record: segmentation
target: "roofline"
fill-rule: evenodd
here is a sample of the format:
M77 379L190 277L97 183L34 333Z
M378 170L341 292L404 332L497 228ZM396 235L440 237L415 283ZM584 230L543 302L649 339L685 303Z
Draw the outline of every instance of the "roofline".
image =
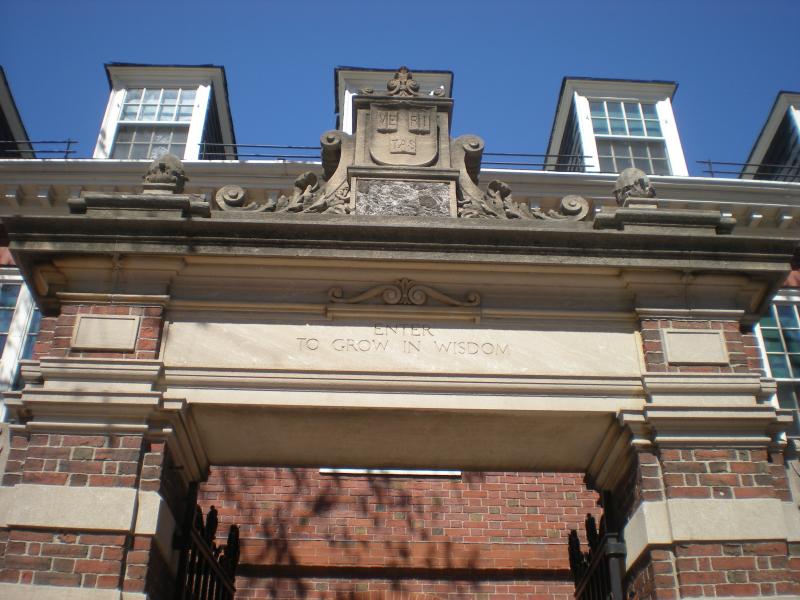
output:
M669 96L670 100L672 100L679 86L678 82L667 80L646 80L623 78L607 78L574 76L564 76L562 80L556 104L556 109L554 113L552 125L547 147L547 153L551 153L551 149L559 114L559 108L561 104L565 89L568 83L574 81L621 83L663 85L672 86L673 88Z
M751 163L753 156L763 137L767 128L771 121L780 101L784 96L795 95L800 96L800 91L780 90L777 94L770 110L759 132L754 141L745 163ZM746 168L742 172L743 175Z
M0 94L6 93L13 114L5 116L9 120L9 124L12 128L17 125L22 134L22 139L24 140L24 144L30 152L24 153L31 158L35 158L35 154L29 140L30 139L20 114L3 67L0 65L0 87L1 85Z
M339 91L338 72L344 70L352 71L375 72L382 72L393 73L398 71L398 67L392 68L376 68L339 65L334 68L333 77L334 75L334 98L335 104L334 109L337 116L340 112L339 101ZM450 79L450 94L452 97L452 91L454 84L454 72L449 70L433 69L409 69L412 73L422 73L447 74Z
M227 78L225 67L221 65L209 64L197 64L193 65L181 64L163 64L141 63L117 62L106 62L104 66L109 86L109 89L113 89L113 84L110 69L115 67L148 68L164 68L187 69L207 69L218 70L221 74L224 91L224 102L227 114L232 143L236 145L236 139L234 125L230 105Z

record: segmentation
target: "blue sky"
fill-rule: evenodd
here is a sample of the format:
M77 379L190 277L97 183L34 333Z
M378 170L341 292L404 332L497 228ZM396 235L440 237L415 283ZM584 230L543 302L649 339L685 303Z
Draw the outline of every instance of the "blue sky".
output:
M163 1L155 2L0 0L0 58L29 134L32 139L78 139L79 156L90 156L109 93L102 63L115 61L168 64L216 64L225 66L236 135L240 143L316 145L321 132L334 127L333 70L336 65L394 68L406 63L411 69L446 69L455 72L453 134L475 133L485 138L487 151L545 152L563 75L670 80L679 82L674 108L690 172L700 174L696 160L744 161L779 90L800 90L800 3L794 0L631 2L536 1L386 2Z

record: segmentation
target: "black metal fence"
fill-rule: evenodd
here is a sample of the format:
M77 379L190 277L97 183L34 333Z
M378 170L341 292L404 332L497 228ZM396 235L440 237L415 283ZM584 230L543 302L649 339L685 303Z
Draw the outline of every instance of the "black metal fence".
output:
M800 164L745 163L716 161L709 160L696 160L698 164L705 166L702 173L715 178L721 177L738 178L745 173L758 180L771 180L793 182L800 182Z
M625 570L625 545L619 539L617 534L604 532L598 533L595 520L591 515L587 515L585 522L587 540L589 548L588 552L582 552L577 530L571 530L568 539L568 547L570 567L575 583L575 599L580 600L623 600L624 596L623 582Z
M196 506L176 541L181 551L178 571L176 595L176 600L233 600L235 592L235 574L239 558L239 531L236 525L231 525L225 545L217 546L215 540L218 521L216 508L212 505L204 521L201 508Z
M77 152L71 148L77 141L69 139L67 140L42 140L38 141L24 140L0 140L0 159L7 158L37 158L37 156L45 158L69 158Z

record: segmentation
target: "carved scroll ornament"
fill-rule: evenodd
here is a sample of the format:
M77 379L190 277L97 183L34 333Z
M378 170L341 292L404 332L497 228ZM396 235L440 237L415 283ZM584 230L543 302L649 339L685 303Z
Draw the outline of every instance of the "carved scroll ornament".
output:
M465 300L459 300L430 287L406 278L402 278L391 284L378 285L354 296L345 299L343 289L339 287L331 288L328 293L328 299L332 303L359 304L378 297L387 305L415 305L420 306L426 304L430 298L444 305L462 307L472 307L480 305L481 297L477 292L468 292Z
M518 219L535 219L557 221L580 221L589 214L589 204L587 200L577 195L570 195L563 197L558 210L543 210L539 208L530 208L525 202L518 202L513 199L511 188L504 182L496 180L490 182L485 193L478 186L477 181L484 144L481 138L471 135L464 135L452 141L451 154L454 166L459 169L458 217L465 218Z
M237 185L226 185L215 194L215 202L222 211L254 212L295 213L338 213L343 214L349 212L348 204L350 190L347 182L343 182L340 186L331 193L324 193L315 174L311 172L304 172L295 180L293 192L290 197L282 195L277 199L270 199L261 204L248 200L246 192L243 188Z

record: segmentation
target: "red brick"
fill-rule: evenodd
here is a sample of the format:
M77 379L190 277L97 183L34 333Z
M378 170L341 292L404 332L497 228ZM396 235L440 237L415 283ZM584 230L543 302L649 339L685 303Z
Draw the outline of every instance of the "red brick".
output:
M95 560L86 559L84 560L75 560L75 573L81 573L113 574L120 572L120 561Z

